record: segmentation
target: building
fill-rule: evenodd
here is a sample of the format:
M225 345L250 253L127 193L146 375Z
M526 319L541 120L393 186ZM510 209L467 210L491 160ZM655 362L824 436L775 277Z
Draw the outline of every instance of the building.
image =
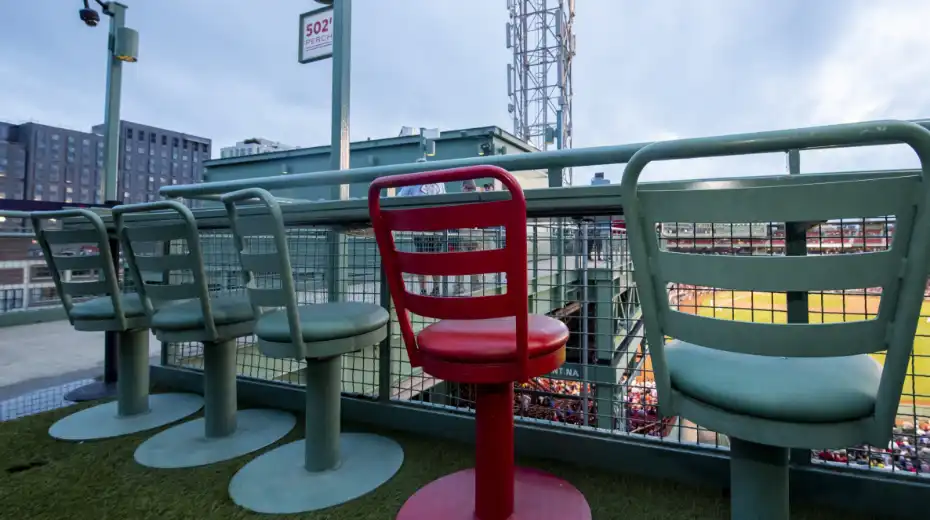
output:
M201 181L204 171L204 163L211 158L212 143L210 139L170 130L124 121L120 123L120 154L119 159L120 181L119 190L123 202L140 202L157 200L159 187L170 184L188 184ZM101 138L104 130L104 125L98 125L92 128L93 133Z
M281 142L272 141L262 138L251 138L236 143L236 145L222 148L220 158L228 158L254 155L272 152L296 149L297 147L280 143Z
M104 157L103 125L94 126L90 133L31 122L18 125L0 122L0 199L9 199L82 203L103 203ZM120 131L119 195L123 202L140 202L154 200L161 185L198 182L203 176L203 162L210 158L212 140L175 131L122 121Z
M327 171L330 167L330 146L326 145L245 156L216 159L206 163L205 182ZM442 131L435 140L435 154L428 157L429 161L481 156L536 152L535 148L496 126ZM418 130L408 127L399 136L380 139L371 139L350 143L350 168L407 163L411 163L424 156L423 142ZM328 186L314 186L283 190L277 190L273 193L280 197L315 201L332 197L332 189ZM547 171L528 171L524 172L514 172L525 189L548 187ZM367 198L368 183L350 184L350 198ZM461 190L459 183L450 183L446 188L447 192L457 192ZM492 181L488 179L478 183L479 185Z

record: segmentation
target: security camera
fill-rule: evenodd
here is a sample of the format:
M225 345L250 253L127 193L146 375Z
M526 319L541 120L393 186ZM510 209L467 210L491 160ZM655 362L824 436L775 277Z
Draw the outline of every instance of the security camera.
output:
M100 16L98 12L91 8L90 8L88 0L83 0L83 9L80 9L79 14L82 21L89 27L93 27L97 26L100 20ZM106 11L108 3L105 3L100 0L95 1Z
M97 26L100 20L100 16L98 12L93 9L89 8L82 8L79 12L80 19L89 27L93 27Z

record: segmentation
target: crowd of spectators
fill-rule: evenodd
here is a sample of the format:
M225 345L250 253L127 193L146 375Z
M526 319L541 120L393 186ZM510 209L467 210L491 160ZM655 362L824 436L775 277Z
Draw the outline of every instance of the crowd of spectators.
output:
M515 395L515 412L520 416L537 418L572 424L583 424L584 399L582 399L583 383L575 381L546 378L536 378L530 381L520 384ZM597 407L593 392L593 384L588 384L589 393L588 406L588 425L597 427Z
M907 422L895 428L893 438L885 448L880 448L867 445L861 445L847 449L815 451L815 456L821 461L838 463L875 468L910 472L930 475L930 419L922 418L916 426L912 423Z
M654 380L635 381L629 386L624 405L625 406L626 432L657 436L665 435L665 429L659 419L658 408L658 397Z

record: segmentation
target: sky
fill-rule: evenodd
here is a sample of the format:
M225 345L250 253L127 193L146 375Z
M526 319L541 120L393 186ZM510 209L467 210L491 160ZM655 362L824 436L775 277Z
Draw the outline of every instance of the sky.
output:
M917 119L930 117L930 56L921 26L930 18L930 2L919 0L577 0L575 24L577 51L573 64L574 148L778 129L889 118ZM255 136L303 146L325 145L329 139L331 62L297 63L298 15L317 6L312 0L127 0L127 25L140 32L139 62L125 66L121 118L212 138L215 150ZM506 0L353 0L351 139L394 137L402 126L450 129L496 125L513 132L507 108L506 66L512 56L505 44ZM88 29L78 18L79 0L8 0L4 6L5 28L0 34L1 121L33 121L86 130L103 120L107 24ZM647 180L777 174L785 172L784 154L667 162L648 166ZM916 155L904 146L807 152L801 155L803 172L917 167ZM576 170L576 184L586 183L593 171L603 170L617 182L622 164Z

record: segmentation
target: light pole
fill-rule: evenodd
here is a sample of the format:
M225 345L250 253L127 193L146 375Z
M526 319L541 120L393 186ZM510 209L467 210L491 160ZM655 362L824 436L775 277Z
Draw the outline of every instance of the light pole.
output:
M116 2L106 2L95 0L104 14L110 17L108 44L105 116L104 169L104 203L111 207L120 204L118 193L119 136L120 106L122 75L122 63L127 62L136 62L138 53L138 32L124 26L126 5ZM76 402L93 400L116 395L118 336L117 332L107 332L105 336L105 351L103 380L76 389L65 396L67 400ZM89 27L96 27L101 19L99 13L89 6L89 0L83 0L83 7L79 12L80 19ZM119 240L110 240L110 245L118 273L119 267Z
M106 204L118 204L118 171L120 106L122 79L122 63L127 62L137 62L139 38L135 30L125 27L125 13L127 6L118 2L105 2L95 0L105 15L110 17L109 30L105 114L105 139L104 152L105 156L104 199ZM80 17L89 27L95 27L100 19L98 13L89 6L88 0L83 0L84 8L80 10Z

